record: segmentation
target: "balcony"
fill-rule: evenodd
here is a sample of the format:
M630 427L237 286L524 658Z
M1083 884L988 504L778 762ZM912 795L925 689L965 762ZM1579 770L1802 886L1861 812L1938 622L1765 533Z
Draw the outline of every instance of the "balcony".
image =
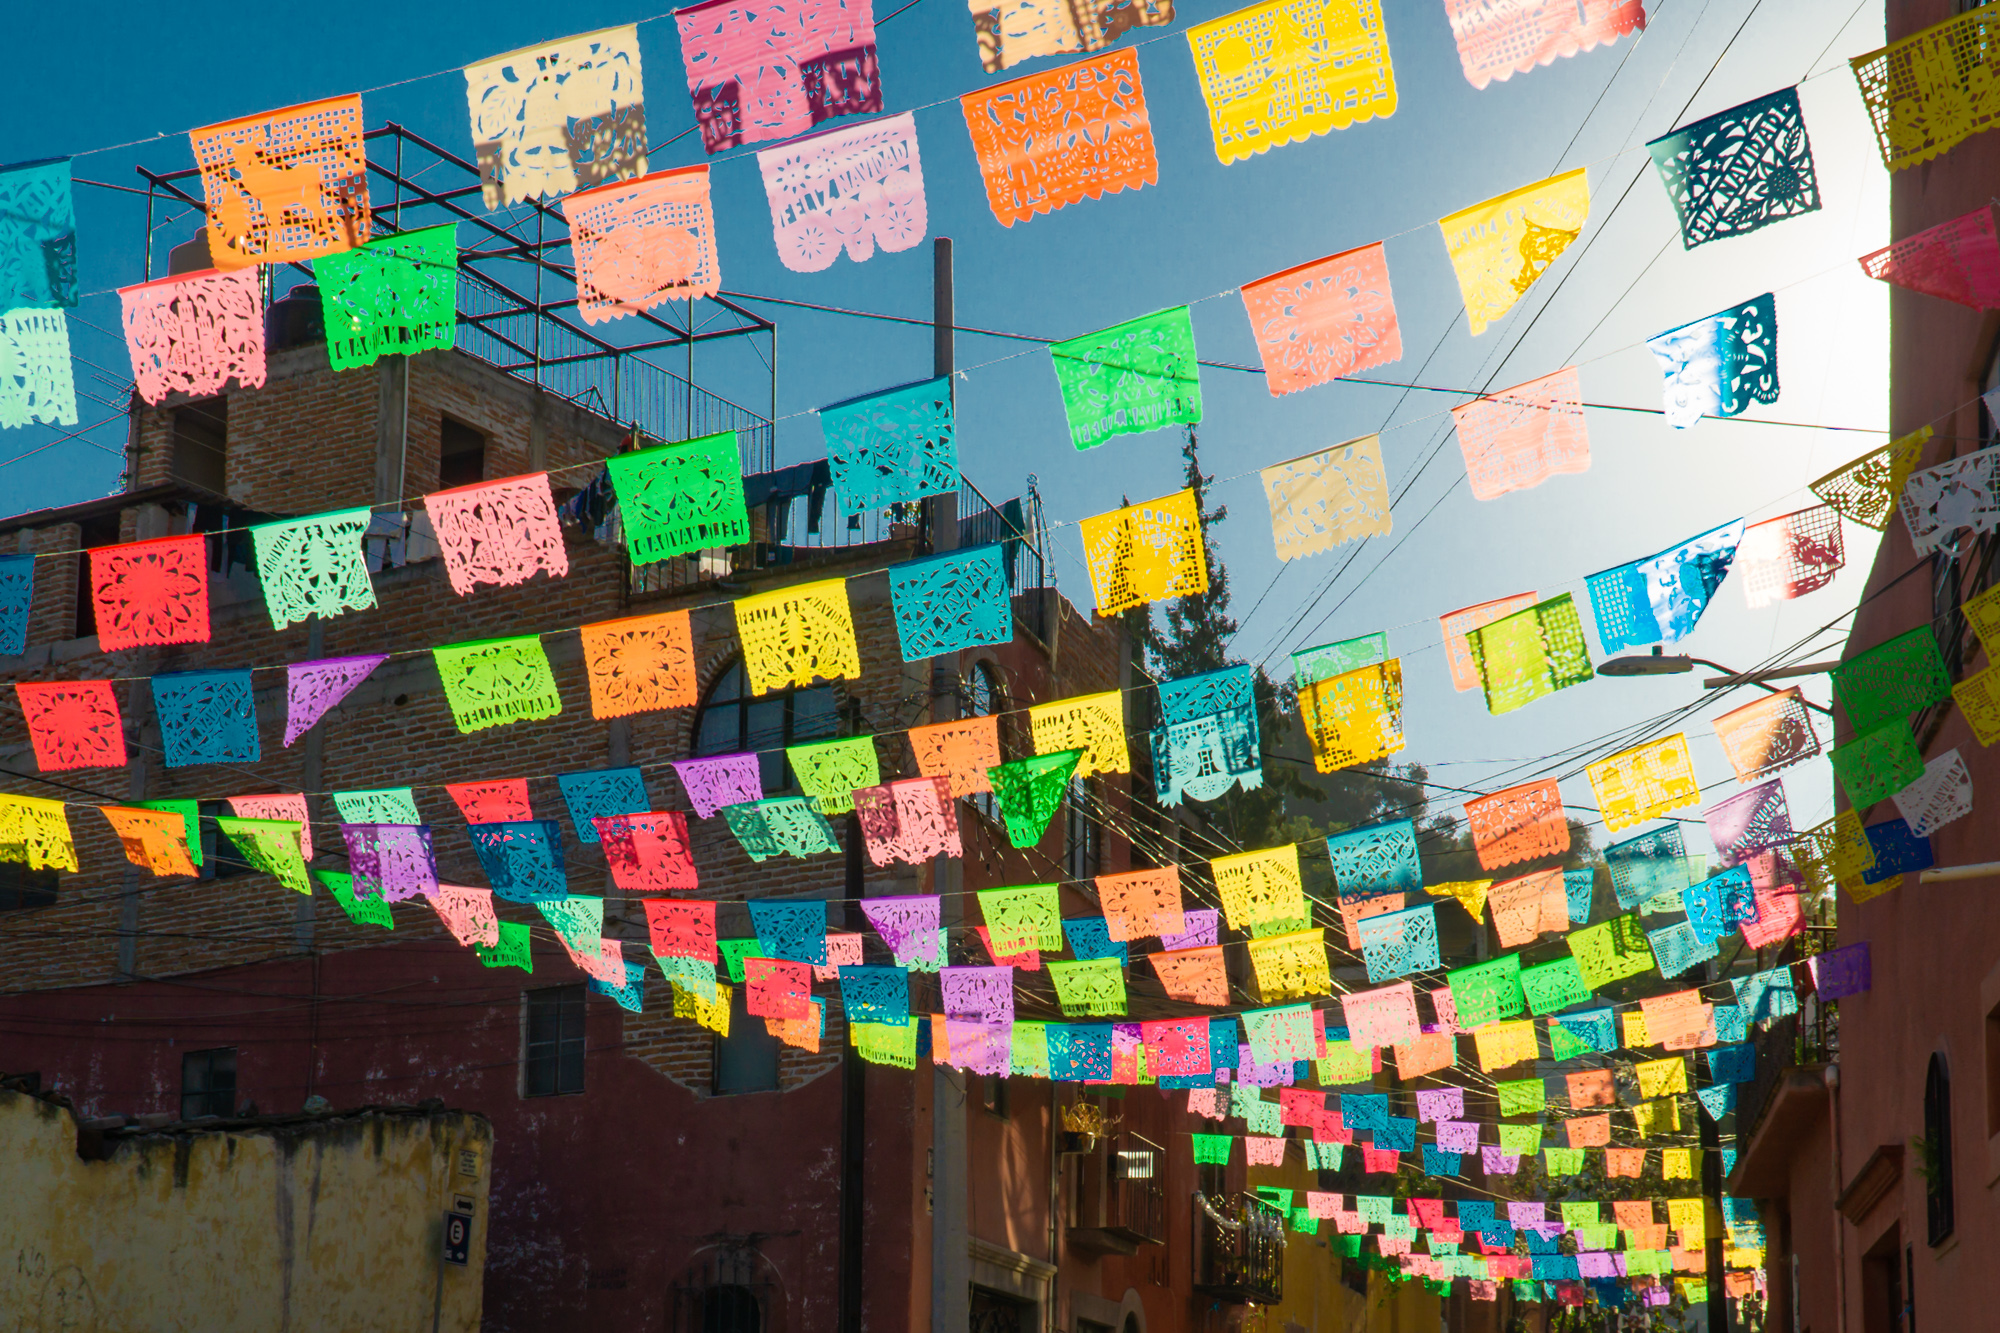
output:
M1094 1254L1134 1254L1140 1244L1165 1244L1164 1192L1161 1184L1165 1161L1164 1149L1136 1134L1124 1133L1100 1141L1093 1150L1075 1157L1078 1174L1069 1221L1068 1245L1073 1249Z
M1798 1013L1773 1021L1766 1030L1751 1033L1750 1041L1757 1054L1755 1080L1741 1087L1735 1112L1737 1141L1743 1148L1726 1184L1729 1194L1753 1198L1782 1197L1796 1145L1827 1108L1826 1070L1839 1062L1839 1006L1811 994L1800 997ZM1771 964L1796 961L1833 947L1832 929L1812 927L1789 941Z
M1230 1198L1212 1197L1196 1192L1193 1196L1192 1221L1193 1286L1196 1291L1225 1301L1238 1303L1277 1304L1283 1300L1283 1266L1285 1247L1283 1218L1275 1207L1245 1193Z

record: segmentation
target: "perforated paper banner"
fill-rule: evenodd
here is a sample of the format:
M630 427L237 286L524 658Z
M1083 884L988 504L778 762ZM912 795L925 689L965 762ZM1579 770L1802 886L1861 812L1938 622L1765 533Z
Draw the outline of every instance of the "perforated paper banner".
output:
M1715 938L1705 939L1688 921L1674 923L1658 930L1647 930L1647 939L1654 956L1656 966L1663 977L1672 978L1682 976L1697 964L1718 956L1719 949Z
M600 185L559 201L569 226L576 263L577 311L586 323L599 323L648 310L669 301L713 297L721 285L707 164L699 164Z
M871 863L879 867L897 861L921 866L937 856L963 856L955 805L945 779L920 777L855 789L852 796Z
M1225 961L1220 946L1211 945L1204 947L1190 947L1147 955L1167 997L1183 1002L1209 1006L1229 1004L1229 985Z
M538 473L429 493L423 498L452 588L461 597L482 585L514 586L525 582L538 571L553 578L565 576L570 568L546 473Z
M1249 940L1247 948L1257 979L1260 996L1267 1004L1332 993L1333 987L1322 930L1315 928L1309 930Z
M802 792L815 799L815 806L823 815L844 814L854 810L853 792L858 788L878 786L881 780L873 737L861 736L787 747L785 752Z
M1482 1071L1490 1073L1534 1060L1537 1054L1536 1030L1533 1020L1520 1020L1512 1022L1497 1022L1483 1025L1473 1033Z
M301 261L351 248L369 237L371 229L361 98L359 94L313 102L193 130L189 135L206 199L208 251L217 269L238 269L253 265Z
M1358 922L1356 933L1361 946L1371 983L1388 982L1415 972L1435 970L1441 965L1434 904L1422 904L1415 907L1364 918Z
M1964 759L1956 747L1926 762L1924 775L1894 796L1895 803L1914 836L1927 837L1937 829L1971 814L1974 808L1972 781Z
M1291 656L1297 688L1302 690L1319 681L1357 669L1382 663L1387 659L1386 632L1378 632L1355 638L1292 652Z
M172 767L217 763L255 763L261 756L250 669L157 674L150 679L166 765Z
M1327 836L1326 845L1341 900L1413 892L1422 886L1422 873L1414 821L1402 818Z
M1657 335L1646 342L1663 374L1665 419L1675 429L1691 428L1702 416L1731 417L1739 415L1753 403L1774 404L1780 395L1775 298L1770 292L1747 302Z
M710 0L675 12L693 110L708 154L753 143L796 138L830 117L881 111L882 99L872 9L867 0L812 0L777 8L747 5L735 0Z
M608 718L694 705L700 697L695 676L689 611L675 611L583 625L580 632L594 718ZM760 792L736 799L756 799Z
M18 428L34 423L75 426L78 418L66 314L60 310L17 309L0 313L0 428Z
M331 893L345 914L357 925L368 925L394 930L394 916L389 904L377 897L357 895L352 886L352 876L343 872L312 870L311 876ZM532 972L527 926L514 923L501 923L502 949L518 941L519 961L509 960L506 965L515 965ZM489 960L482 951L482 962L489 966L498 965Z
M1316 768L1324 774L1383 758L1405 748L1402 727L1402 675L1400 659L1391 660L1317 682L1299 693L1300 713L1313 747Z
M807 686L816 678L830 679L859 677L861 670L845 579L835 579L777 589L770 592L737 598L733 603L737 630L753 694L764 694L790 685Z
M1988 205L1914 234L1859 259L1862 270L1871 277L1975 309L2000 307L2000 237L1996 237L1994 207Z
M1151 735L1156 793L1163 804L1178 805L1184 796L1213 801L1239 783L1246 792L1263 786L1259 728L1251 667L1241 666L1160 683L1158 688L1163 726Z
M559 774L557 780L571 818L572 827L580 841L591 844L600 841L594 820L601 816L646 813L650 806L640 768L629 766Z
M907 733L919 773L948 780L954 798L992 790L988 771L1002 762L998 737L998 719L990 715L912 728Z
M1379 242L1308 263L1243 285L1240 292L1258 347L1268 391L1276 397L1400 360L1403 350L1384 246Z
M1479 668L1473 657L1468 637L1472 631L1531 607L1537 603L1537 593L1526 592L1464 608L1439 618L1455 690L1463 692L1482 687Z
M1308 916L1296 845L1290 845L1213 858L1209 864L1224 911L1231 929L1248 931L1254 924L1300 920Z
M285 746L289 747L302 737L374 670L388 659L385 653L287 664Z
M300 850L300 825L294 822L241 819L228 816L215 816L217 831L231 842L252 870L273 876L284 887L303 894L311 894L311 886ZM363 879L377 867L358 857L352 864L357 881ZM369 890L387 901L396 900L391 894L380 890L384 881L377 875Z
M992 211L1003 227L1090 198L1158 182L1159 171L1136 51L1123 49L964 95L960 101Z
M761 861L780 854L799 858L822 853L836 853L841 850L826 819L807 797L780 797L724 807L722 812L732 833L753 861Z
M1571 838L1557 781L1549 779L1525 784L1464 803L1468 827L1481 867L1489 870L1568 851Z
M25 719L37 767L42 773L75 769L121 767L128 763L122 716L113 681L21 681L14 686Z
M1541 871L1495 884L1487 898L1501 947L1517 947L1532 944L1540 933L1566 931L1569 927L1566 886L1562 870L1554 869Z
M1109 616L1149 602L1202 593L1208 588L1205 544L1194 494L1191 489L1081 520L1080 528L1098 614Z
M1519 188L1443 218L1439 223L1459 284L1471 332L1475 337L1507 312L1581 232L1589 214L1590 202L1585 168Z
M1342 1010L1352 1041L1358 1046L1389 1047L1413 1041L1422 1034L1416 1013L1413 988L1409 982L1401 982L1367 991L1352 992L1342 997Z
M1357 539L1390 534L1393 527L1388 486L1383 468L1379 435L1367 435L1260 471L1271 515L1274 544L1280 560L1290 560L1316 554Z
M1897 503L1917 555L1930 555L1961 531L1989 532L2000 525L2000 445L1912 472Z
M1880 532L1885 529L1910 474L1917 468L1933 429L1926 425L1836 469L1810 484L1812 493L1851 521Z
M833 482L852 510L861 510L955 491L960 483L953 395L949 378L937 378L851 399L820 409L819 416Z
M1035 752L1044 756L1071 750L1082 751L1074 776L1079 780L1097 773L1124 773L1130 771L1129 747L1123 720L1124 693L1117 690L1030 707L1029 716Z
M1589 576L1588 587L1602 649L1607 653L1660 641L1677 642L1691 632L1730 571L1745 528L1742 519L1712 530L1658 555Z
M1793 838L1791 815L1781 780L1774 778L1733 795L1705 809L1703 815L1709 836L1718 854L1717 865L1724 868L1738 865L1754 853L1770 847L1787 845Z
M1380 0L1267 0L1187 30L1187 36L1208 109L1217 158L1225 165L1280 146L1395 113L1397 92Z
M1479 501L1493 500L1509 492L1534 488L1553 475L1587 473L1591 455L1578 371L1572 367L1451 409L1472 492Z
M652 952L662 957L681 957L714 963L718 957L716 942L716 904L711 901L677 901L662 899L649 899L644 903Z
M458 251L454 223L374 239L351 250L318 256L312 266L318 288L330 362L336 372L364 367L387 355L413 355L428 350L449 350L456 344Z
M399 788L331 793L340 822L355 824L371 823L416 825L423 822L414 800L412 788Z
M906 251L921 242L927 232L927 205L915 123L910 112L858 124L833 128L757 153L779 258L794 272L819 272L831 266L843 248L854 263L871 259L878 245L886 252Z
M171 276L119 290L124 334L139 395L153 405L176 393L196 398L219 394L232 380L241 388L262 388L266 379L266 349L261 287L254 268L227 272L207 270Z
M1055 987L1062 1012L1067 1016L1117 1016L1126 1013L1126 996L1123 965L1116 959L1104 958L1072 961L1050 961L1045 965Z
M1070 750L997 765L988 770L988 777L1011 844L1017 848L1034 847L1040 842L1061 803L1083 751Z
M743 492L740 449L736 432L727 431L690 440L616 455L607 459L607 467L619 504L628 555L635 564L651 563L679 555L748 542L751 532Z
M492 949L500 944L499 921L493 907L491 891L469 887L440 884L437 891L429 899L430 905L460 945L468 947L483 946Z
M1134 27L1172 24L1175 14L1171 0L1141 0L1133 5L1115 0L1091 0L1086 4L1063 3L1058 0L986 0L987 8L972 5L979 55L985 72L996 73L1028 59L1071 52L1102 50Z
M826 905L823 901L782 901L752 900L747 905L760 950L765 958L788 960L799 963L825 965Z
M1873 983L1869 941L1862 941L1817 955L1808 960L1817 994L1823 1002L1869 991Z
M192 876L198 873L190 857L183 818L174 812L100 806L100 810L118 838L129 862L157 876Z
M1155 936L1170 938L1183 934L1188 925L1181 898L1179 867L1171 865L1156 869L1144 869L1118 874L1096 876L1094 883L1107 925L1110 940L1125 941Z
M630 895L691 890L698 887L698 878L689 842L685 815L679 812L654 812L598 816L593 822L615 885Z
M256 525L250 529L257 560L258 578L274 631L314 617L328 619L350 611L367 610L377 605L361 541L371 522L371 510L362 507L280 522Z
M1835 746L1830 755L1835 776L1857 810L1900 792L1923 777L1924 762L1907 722L1895 719L1869 732L1862 733L1846 744Z
M993 949L999 955L1013 955L1029 949L1056 952L1064 947L1058 890L1056 885L1035 885L1026 887L977 891L980 907Z
M1073 445L1083 451L1122 434L1143 434L1174 423L1199 424L1203 414L1196 352L1189 309L1183 305L1050 346Z
M1571 594L1565 593L1467 632L1467 646L1485 693L1489 714L1506 713L1553 692L1592 680L1594 674L1580 620Z
M465 68L472 136L486 208L490 210L544 196L555 197L608 181L645 174L647 143L637 25L624 25L545 43L483 60Z
M1755 231L1771 223L1819 210L1821 203L1808 135L1795 88L1786 88L1689 124L1646 145L1662 184L1679 217L1684 248Z
M912 662L980 646L1011 643L1013 636L1012 598L1000 544L991 544L942 553L890 567L888 577L903 661Z
M0 166L0 311L73 307L77 304L76 243L71 162L67 157Z
M1849 60L1875 131L1884 163L1891 172L1922 163L1945 152L1960 141L1993 125L1993 80L2000 63L1992 47L1997 19L1973 8L1875 51Z
M1679 733L1620 752L1585 769L1599 804L1600 812L1608 832L1617 832L1699 801L1701 791L1694 777L1685 735Z
M1525 1003L1520 984L1521 959L1518 954L1505 954L1495 959L1450 971L1445 975L1461 1029L1471 1030L1497 1020L1518 1017L1523 1013Z
M1845 564L1844 532L1837 511L1823 504L1747 527L1734 563L1750 609L1759 609L1775 601L1799 598L1826 586Z
M1830 675L1834 692L1856 733L1865 733L1891 720L1902 721L1921 709L1943 701L1950 693L1951 683L1933 630L1927 623L1881 642L1837 666Z
M90 587L101 651L111 652L129 648L203 642L210 640L207 541L201 533L94 548L89 551Z
M488 640L434 648L431 652L458 730L463 734L518 721L544 719L558 715L562 706L551 667L538 635Z
M1492 80L1506 81L1515 73L1527 73L1542 65L1614 42L1624 34L1645 28L1643 0L1528 0L1524 3L1497 5L1488 0L1445 0L1445 11L1455 39L1465 77L1476 88L1484 90Z

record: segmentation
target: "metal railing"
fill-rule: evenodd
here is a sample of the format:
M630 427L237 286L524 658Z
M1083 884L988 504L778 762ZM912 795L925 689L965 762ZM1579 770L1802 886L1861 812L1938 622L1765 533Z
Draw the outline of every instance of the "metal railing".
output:
M1839 1002L1822 1002L1816 994L1801 998L1798 1013L1775 1020L1766 1029L1751 1034L1750 1041L1756 1052L1755 1079L1739 1091L1735 1120L1740 1141L1753 1135L1778 1087L1794 1070L1816 1068L1839 1062ZM1773 966L1801 960L1832 947L1833 930L1813 926L1787 942Z
M1252 1195L1239 1193L1231 1198L1213 1198L1198 1191L1193 1194L1191 1252L1194 1290L1231 1301L1277 1304L1283 1300L1284 1220L1276 1208Z

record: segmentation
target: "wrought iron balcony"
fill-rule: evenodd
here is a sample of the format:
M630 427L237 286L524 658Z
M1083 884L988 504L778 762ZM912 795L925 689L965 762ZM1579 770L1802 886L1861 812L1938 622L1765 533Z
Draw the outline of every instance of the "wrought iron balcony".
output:
M1231 1302L1275 1304L1283 1300L1284 1222L1277 1208L1251 1195L1240 1193L1232 1197L1208 1196L1197 1191L1192 1198L1192 1257L1194 1290Z
M1135 1253L1140 1244L1165 1244L1164 1149L1136 1134L1124 1133L1100 1141L1091 1152L1076 1157L1078 1177L1068 1236L1071 1247L1095 1253Z

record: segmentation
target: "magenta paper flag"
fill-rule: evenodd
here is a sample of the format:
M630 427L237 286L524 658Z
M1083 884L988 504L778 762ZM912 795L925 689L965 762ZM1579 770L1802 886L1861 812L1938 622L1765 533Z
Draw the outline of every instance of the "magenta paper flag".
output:
M759 801L764 798L759 757L753 752L671 762L698 817L708 819L727 806Z
M431 843L431 832L427 826L376 824L341 824L341 831L349 855L354 891L361 896L376 896L389 903L434 893L438 884Z
M708 0L675 12L689 90L705 150L710 154L751 143L793 139L833 116L879 112L883 105L870 0L791 0L776 4L753 4L738 0Z
M854 263L871 259L877 246L888 253L907 250L921 242L927 231L926 198L913 113L907 113L830 129L757 154L772 219L775 244L782 263L795 272L818 272L832 265L843 248Z
M385 653L309 661L287 665L287 713L283 745L289 747L302 737L329 711L389 657Z
M1976 309L2000 308L2000 238L1996 234L1994 206L1984 205L1970 213L1932 227L1861 258L1860 265L1870 277Z
M429 900L434 910L461 945L495 947L499 945L499 922L493 904L492 891L473 887L440 884Z
M1407 981L1369 991L1350 993L1342 998L1342 1007L1352 1042L1358 1047L1386 1047L1413 1041L1422 1034L1416 1011L1413 985Z
M425 495L424 501L452 588L463 597L481 585L514 586L525 582L539 570L557 578L568 574L568 560L546 473L537 473L460 487Z
M1617 40L1622 35L1645 28L1643 0L1487 0L1444 0L1446 15L1457 44L1465 77L1476 88L1484 90L1492 80L1506 81L1510 77Z
M1419 1090L1416 1095L1417 1117L1420 1122L1432 1123L1444 1120L1454 1120L1464 1115L1463 1089L1457 1087Z
M940 899L935 895L868 898L861 901L862 911L878 934L888 946L899 966L911 967L918 961L929 963L931 971L939 965L938 936L941 923Z
M176 393L196 398L218 395L232 380L241 388L260 388L266 383L266 344L259 269L251 267L225 272L206 270L167 277L120 290L124 331L138 393L153 405Z
M971 1019L1012 1024L1014 1018L1013 967L946 966L939 973L944 1012L948 1018Z
M1719 857L1711 868L1722 869L1736 866L1754 853L1771 847L1789 844L1795 837L1782 779L1774 778L1728 797L1705 810L1702 815L1709 835Z
M301 855L303 860L310 862L314 855L312 832L306 797L299 793L238 796L225 798L233 815L245 819L292 821L299 825Z
M1161 936L1162 950L1168 952L1215 946L1219 942L1220 911L1215 909L1188 909L1183 912L1185 933Z
M1554 475L1584 473L1590 468L1590 449L1577 369L1572 367L1451 409L1472 492L1481 501L1495 500L1506 493L1533 488Z
M1012 1044L1012 1022L990 1023L982 1021L947 1018L945 1024L948 1052L946 1063L989 1077L1006 1077L1010 1072Z
M937 856L962 857L959 828L948 782L944 778L918 777L855 790L852 794L870 861L877 867L900 861L918 866Z

